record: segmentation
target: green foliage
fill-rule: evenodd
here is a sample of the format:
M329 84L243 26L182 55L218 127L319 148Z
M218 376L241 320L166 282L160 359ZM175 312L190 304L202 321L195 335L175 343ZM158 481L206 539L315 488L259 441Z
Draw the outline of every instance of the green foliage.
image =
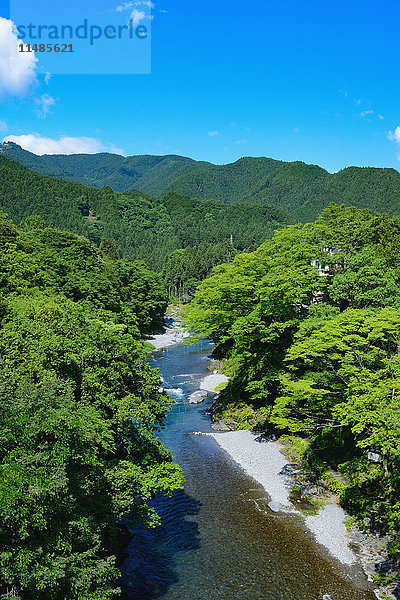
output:
M5 290L11 292L34 286L44 289L48 287L60 291L67 297L86 305L89 309L93 306L99 310L111 312L117 321L126 323L132 328L137 327L141 333L149 332L162 320L166 306L166 297L160 277L149 270L145 264L138 261L131 263L121 260L115 261L103 258L100 251L84 237L50 228L40 230L20 231L15 247L4 253L0 265L0 279L3 272Z
M53 228L38 228L36 219L18 233L4 215L0 214L1 241L0 256L0 431L0 597L27 600L110 600L118 596L116 559L123 529L141 524L153 528L160 520L148 503L155 495L172 492L182 487L182 473L155 435L171 404L170 397L159 392L160 378L146 363L147 348L141 339L163 315L166 304L160 280L141 262L131 264L105 256L85 238Z
M108 238L101 240L99 249L102 256L107 259L114 260L114 261L120 259L120 254L116 245L114 241Z
M164 269L169 256L176 250L192 246L196 256L202 242L215 246L214 255L220 254L220 245L231 241L234 250L230 258L238 251L249 250L271 237L276 230L290 223L315 219L318 213L332 201L400 214L399 198L400 174L393 169L362 169L353 167L331 175L319 167L298 162L290 163L264 158L243 158L233 164L217 166L177 156L148 156L126 157L110 154L58 156L37 156L12 143L0 145L1 204L17 224L33 215L40 215L46 225L52 224L86 235L99 246L103 238L113 240L122 256L130 260L145 260L151 268ZM360 266L341 281L337 280L335 293L346 303L353 287L362 287L362 302L371 304L389 300L395 293L396 280L390 268L384 275L385 256L381 253L366 266L362 257L353 258ZM190 296L203 277L204 269L194 269L194 276L188 274L183 284L177 271L175 255L165 274L171 292L182 298ZM380 278L385 279L385 287L380 290L385 298L375 299L373 288ZM58 179L42 177L9 161L5 157L13 159L38 172ZM365 232L374 230L373 217L364 212L362 219L371 221ZM207 263L207 275L213 265L222 262L214 259ZM182 257L185 264L191 260L190 252ZM343 230L347 229L345 223L337 224ZM162 200L147 195L156 193ZM77 183L100 188L91 189ZM362 236L361 229L354 228Z
M344 496L344 493L348 486L344 482L339 481L331 472L327 471L323 475L323 479L327 486L330 491L341 498Z
M205 242L212 244L231 240L231 244L236 248L241 250L249 248L254 244L258 245L267 238L271 237L274 231L289 223L290 219L289 215L281 210L267 206L253 206L250 211L248 205L236 202L233 206L221 201L204 199L200 201L195 199L172 192L163 196L162 201L169 213L174 226L175 234L183 248Z
M134 190L122 194L114 192L109 186L101 190L90 188L77 184L39 175L12 161L0 156L0 204L21 229L34 231L50 225L84 235L99 245L104 238L114 242L124 258L131 260L146 259L148 266L160 268L170 253L178 247L171 220L164 206L159 200Z
M237 204L230 206L222 202L208 200L198 201L171 191L161 199L169 213L180 248L171 254L163 269L166 284L171 296L175 296L185 301L193 294L199 283L209 275L214 267L225 262L231 262L238 252L258 245L267 238L271 237L274 231L288 223L291 219L285 212L267 207L255 206L250 212L247 205Z
M291 227L275 234L272 240L265 242L255 253L238 255L231 264L215 268L212 276L201 284L192 302L184 311L187 320L194 330L202 333L218 343L217 353L225 358L225 372L240 384L238 392L246 399L263 403L274 387L284 354L298 324L307 314L307 306L323 284L315 268L310 265L311 257L319 249L304 241L305 232L299 227Z
M170 256L163 269L164 280L170 296L176 297L180 300L186 300L189 296L193 294L200 282L210 275L213 268L219 264L226 262L230 262L237 253L237 251L228 241L220 244L210 244L204 241L203 243L174 251Z
M231 263L216 267L210 277L200 284L190 305L183 309L187 325L217 342L216 357L224 359L223 370L230 378L229 384L219 395L220 411L235 427L252 426L250 412L264 411L265 427L290 435L294 452L304 468L323 480L327 486L360 521L366 519L372 530L397 532L400 524L400 345L400 220L345 206L330 205L313 224L291 226L277 233L252 253L238 255ZM315 261L327 266L326 277L319 276ZM341 475L336 477L328 465L333 466ZM391 547L397 548L395 535Z
M281 393L271 417L280 427L287 419L287 426L293 430L309 432L324 426L340 424L350 426L352 433L361 436L357 443L364 448L375 448L386 456L399 447L398 426L400 407L396 401L398 369L397 358L400 330L400 310L385 307L376 314L369 314L365 311L349 309L332 319L319 330L304 338L300 327L295 342L286 355L290 373L281 376Z
M285 434L280 437L280 441L285 444L285 453L287 453L289 457L292 461L301 463L305 454L308 450L310 446L310 442L298 436L290 435Z
M212 199L229 204L244 203L253 205L264 205L285 211L297 220L304 222L315 219L320 212L332 202L387 212L391 214L400 214L399 198L400 178L399 172L393 169L383 169L350 167L332 175L320 167L299 162L287 163L267 158L257 158L245 157L232 164L201 169L188 170L169 185L168 190L203 200Z
M3 248L7 244L14 242L17 234L16 230L12 222L8 218L6 214L0 209L0 244Z
M221 415L226 424L237 430L241 430L252 429L257 430L260 428L260 424L264 422L266 417L266 412L264 407L256 411L254 407L243 402L237 402L235 403L230 403L227 407L223 409Z
M100 188L107 186L121 192L134 188L148 194L160 196L169 192L176 192L192 198L219 204L237 205L239 211L247 212L240 205L251 204L253 210L259 210L256 206L263 206L290 214L292 219L304 222L314 220L320 212L332 202L336 202L391 214L400 214L399 198L400 174L393 169L364 168L350 167L332 175L316 165L308 165L302 162L285 162L262 157L258 158L244 157L234 163L220 166L179 156L137 156L125 157L113 154L103 153L92 155L56 155L38 156L24 150L15 144L8 142L0 146L0 152L6 157L16 161L41 174ZM252 217L251 212L247 210L248 218ZM250 227L246 235L252 234Z
M266 237L270 237L275 229L289 221L287 215L278 210L265 207L257 207L249 213L247 206L230 207L218 202L199 202L172 193L160 200L133 189L124 193L115 193L109 185L100 190L86 187L79 184L40 175L0 155L0 203L22 230L27 231L41 230L50 225L84 235L100 247L104 256L115 260L119 256L131 261L144 260L151 268L162 269L171 292L185 296L193 292L198 284L216 264L234 257L239 250L261 243ZM183 257L173 254L168 262L168 257L178 249L184 249ZM62 157L45 157L50 160Z
M86 186L102 188L107 185L116 191L122 192L135 188L149 194L158 195L166 188L168 184L184 172L198 168L208 168L211 164L176 155L164 156L130 156L126 157L110 153L38 156L23 149L15 143L8 142L0 145L0 152L6 157L18 162L42 175L46 175L80 183Z

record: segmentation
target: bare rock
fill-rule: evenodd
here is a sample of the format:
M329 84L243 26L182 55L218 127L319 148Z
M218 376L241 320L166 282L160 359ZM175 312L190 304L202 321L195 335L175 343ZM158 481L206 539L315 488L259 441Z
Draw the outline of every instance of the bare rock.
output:
M190 395L189 398L189 403L192 404L198 404L203 402L207 397L208 393L207 392L202 390L198 390Z

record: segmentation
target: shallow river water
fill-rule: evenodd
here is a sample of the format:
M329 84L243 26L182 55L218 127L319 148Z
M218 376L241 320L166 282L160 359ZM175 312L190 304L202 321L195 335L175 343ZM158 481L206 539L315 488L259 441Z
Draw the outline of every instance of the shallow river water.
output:
M297 516L271 512L267 506L268 499L262 487L249 477L231 460L211 437L192 435L194 431L211 432L210 417L204 413L212 398L200 405L188 405L187 396L199 387L199 382L207 373L212 346L205 340L193 346L178 344L152 354L148 363L160 369L164 381L163 386L177 400L159 436L184 470L186 480L185 489L172 497L159 499L153 503L164 524L153 531L137 530L127 549L129 556L122 567L122 585L124 600L322 600L324 594L329 594L332 600L371 600L375 597L360 568L347 568L334 561L323 548L317 546Z

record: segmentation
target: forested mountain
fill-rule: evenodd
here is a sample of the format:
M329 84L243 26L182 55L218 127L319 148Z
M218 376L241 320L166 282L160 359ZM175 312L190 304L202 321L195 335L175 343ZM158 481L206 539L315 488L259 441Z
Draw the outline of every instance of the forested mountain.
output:
M216 342L216 356L224 361L223 370L231 379L220 395L216 410L232 428L253 428L280 436L291 443L304 471L309 473L312 481L322 479L330 491L340 496L342 503L364 528L365 524L373 531L392 535L388 550L397 565L400 557L400 264L400 219L359 209L331 204L313 224L290 226L278 232L252 253L241 253L228 264L218 266L210 277L200 284L191 303L185 307L186 321L193 330ZM343 478L333 477L326 464L332 465ZM325 267L322 277L317 265Z
M263 204L288 212L296 220L303 222L315 219L321 210L333 202L395 214L400 214L400 173L393 169L366 168L350 167L332 175L320 167L299 162L287 163L266 158L243 158L232 164L221 166L214 166L206 170L194 170L182 175L168 187L168 190L201 199L211 198L230 204L238 203Z
M23 149L18 145L10 142L0 145L0 153L41 174L76 182L92 187L99 187L109 186L116 191L125 191L134 188L153 195L158 195L173 181L180 175L193 168L200 169L208 168L211 164L176 155L159 156L145 155L124 157L120 155L108 153L63 155L49 155L39 156Z
M98 244L103 239L111 238L115 241L123 256L130 260L145 258L149 265L159 268L170 253L178 247L170 217L160 200L134 190L124 194L116 193L109 186L100 190L50 177L41 176L17 163L0 156L0 205L18 225L25 219L35 215L41 216L46 225L52 224L57 227L85 235Z
M174 227L174 231L179 241L181 247L191 246L203 242L216 243L230 240L237 249L244 249L259 243L272 235L275 230L291 222L289 214L283 211L265 206L253 206L250 211L248 205L238 204L231 206L219 201L209 200L200 201L171 191L161 199L169 214Z
M320 167L299 162L286 162L265 158L243 158L231 164L219 166L178 156L140 156L126 157L110 154L60 156L56 155L36 156L11 143L0 145L0 153L40 173L97 187L109 186L118 192L133 188L163 198L169 191L200 200L214 201L225 204L241 204L262 205L289 213L291 220L303 222L315 219L322 209L334 202L400 215L400 173L392 169L350 167L332 175Z
M182 488L183 474L155 435L173 401L159 390L161 378L146 362L148 349L142 340L162 317L166 306L166 296L160 276L153 273L141 262L130 263L112 258L112 245L99 249L83 237L41 225L37 219L18 231L0 210L0 473L0 597L21 600L109 600L119 597L117 559L129 528L141 524L153 528L160 521L148 502L155 496Z
M281 211L264 207L255 207L250 213L247 207L238 205L234 208L220 202L197 201L172 193L161 199L156 198L135 190L123 193L114 192L110 187L101 189L89 188L79 184L40 175L15 162L0 155L0 204L18 226L34 215L41 217L44 223L85 235L99 246L102 239L113 239L122 256L128 260L143 259L151 267L159 270L165 265L170 254L175 250L204 242L219 244L232 239L235 248L241 250L260 243L278 228L289 222L289 217Z

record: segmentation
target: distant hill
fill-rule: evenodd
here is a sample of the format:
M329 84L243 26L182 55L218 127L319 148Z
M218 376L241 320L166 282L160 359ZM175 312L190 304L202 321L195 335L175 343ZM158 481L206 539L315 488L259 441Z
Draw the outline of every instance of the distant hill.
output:
M168 192L161 200L171 218L175 233L182 247L194 246L202 242L207 242L213 244L231 239L234 247L241 250L259 245L260 241L271 237L276 229L280 229L292 222L290 215L283 211L263 205L253 206L249 212L249 205L241 203L230 205L220 201L212 200L199 200L173 192Z
M203 243L216 244L232 240L236 249L241 250L259 244L276 231L290 222L290 216L282 211L263 206L256 207L250 213L247 206L238 204L233 207L222 202L196 200L171 192L161 199L137 190L132 190L123 193L115 192L109 186L102 189L86 187L81 184L41 175L16 162L0 155L0 205L18 226L31 226L29 218L33 216L41 217L45 225L52 225L84 235L98 244L103 239L113 239L124 257L131 260L142 259L152 268L161 269L169 256L174 250Z
M146 259L153 268L162 265L166 257L179 246L169 214L160 200L135 190L124 193L115 192L108 186L101 190L84 186L80 184L41 175L0 155L0 205L16 224L24 226L24 221L33 216L40 216L45 224L72 231L86 236L98 244L103 239L112 238L117 244L124 257L131 260Z
M113 190L122 192L134 188L153 195L158 195L173 181L178 177L194 168L198 170L205 169L211 166L211 163L199 162L192 159L176 155L158 156L149 155L124 157L120 155L108 153L63 155L46 155L40 156L22 149L18 144L7 142L0 145L0 153L7 158L14 160L38 173L80 183L87 186L101 188L109 185Z
M166 189L200 199L212 198L229 204L240 203L268 205L290 213L293 218L301 222L312 221L331 202L342 203L381 212L400 215L400 173L394 169L350 167L332 175L320 167L299 162L285 162L264 158L243 158L234 163L221 166L213 166L206 170L197 169L181 175Z
M133 188L154 196L162 197L171 192L194 199L232 205L258 205L279 211L291 220L303 222L314 220L324 207L333 202L400 215L400 173L394 169L348 167L333 175L320 167L299 162L287 162L266 158L243 158L233 163L219 166L179 156L139 156L125 157L113 154L77 155L53 155L37 156L12 143L0 144L0 153L40 173L82 183L92 187L110 186L116 191L124 191Z

